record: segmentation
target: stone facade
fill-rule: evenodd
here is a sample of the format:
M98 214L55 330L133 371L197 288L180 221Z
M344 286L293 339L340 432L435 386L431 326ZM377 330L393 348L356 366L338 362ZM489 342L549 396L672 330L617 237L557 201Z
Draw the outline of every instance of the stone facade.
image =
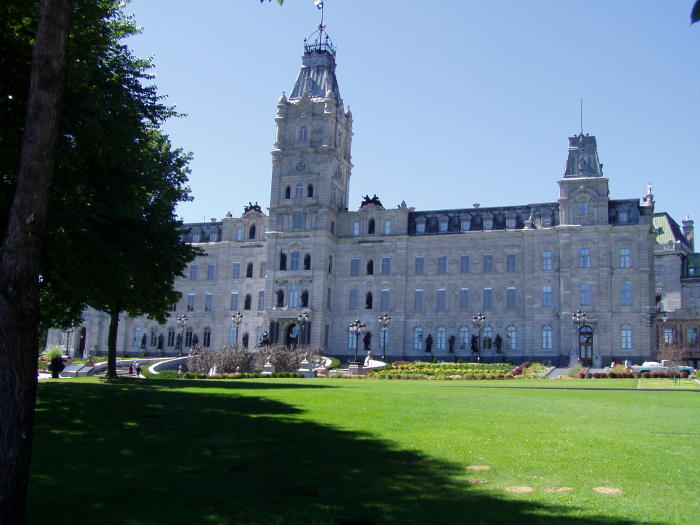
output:
M335 73L335 50L327 44L306 45L300 74L288 99L284 94L277 103L277 130L273 151L270 201L267 216L257 204L248 205L241 216L188 225L182 240L205 248L207 255L193 262L174 286L183 294L168 323L162 326L142 318L122 317L118 343L119 353L157 352L176 353L178 336L184 337L186 348L194 340L212 350L237 341L252 347L266 329L274 343L308 342L323 347L327 354L347 359L354 354L354 337L347 329L354 319L365 321L370 336L358 341L360 350L367 346L391 359L512 361L534 360L563 365L580 354L596 365L627 359L638 362L653 356L655 343L653 320L656 309L654 259L653 200L649 194L641 204L638 199L610 200L608 182L598 158L595 137L581 134L570 138L567 158L556 201L487 208L475 204L461 209L420 211L403 204L386 209L378 198L366 196L358 210L348 211L353 115L344 107ZM99 312L87 311L80 346L94 353L106 351L107 317ZM572 314L579 309L587 314L582 327L572 323ZM392 316L386 331L382 333L378 318L385 311ZM244 316L238 332L230 316L240 310ZM312 317L300 330L298 315L306 310ZM486 317L480 327L472 321L477 312ZM187 327L177 325L175 318L187 314Z

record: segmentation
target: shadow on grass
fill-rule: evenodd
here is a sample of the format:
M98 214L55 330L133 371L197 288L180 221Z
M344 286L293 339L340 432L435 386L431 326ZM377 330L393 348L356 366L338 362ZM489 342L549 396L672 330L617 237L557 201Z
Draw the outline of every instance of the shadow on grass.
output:
M406 524L441 523L626 524L631 522L603 517L566 517L573 509L523 501L510 501L466 483L464 466L429 459L362 434L341 430L296 418L300 411L290 405L257 397L236 395L236 388L292 388L306 385L240 382L191 382L191 386L231 388L231 394L187 393L175 389L189 385L181 381L131 381L102 384L40 384L29 501L29 523L172 524Z

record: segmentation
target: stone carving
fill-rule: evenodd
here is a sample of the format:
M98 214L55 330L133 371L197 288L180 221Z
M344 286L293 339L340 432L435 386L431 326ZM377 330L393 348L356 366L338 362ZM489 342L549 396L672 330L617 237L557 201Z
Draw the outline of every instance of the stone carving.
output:
M254 204L249 201L249 204L246 206L244 206L244 213L246 213L250 211L256 211L260 213L262 213L262 208L260 206L256 200L255 204Z
M360 207L361 208L367 205L372 204L379 206L383 206L380 200L377 196L375 193L370 199L369 195L365 195L361 204Z

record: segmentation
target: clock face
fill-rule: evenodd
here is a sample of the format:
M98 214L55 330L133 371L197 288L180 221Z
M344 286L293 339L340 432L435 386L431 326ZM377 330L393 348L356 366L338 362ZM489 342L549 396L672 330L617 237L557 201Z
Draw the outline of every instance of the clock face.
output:
M299 162L296 166L296 170L299 172L304 172L306 168L306 166L304 162Z

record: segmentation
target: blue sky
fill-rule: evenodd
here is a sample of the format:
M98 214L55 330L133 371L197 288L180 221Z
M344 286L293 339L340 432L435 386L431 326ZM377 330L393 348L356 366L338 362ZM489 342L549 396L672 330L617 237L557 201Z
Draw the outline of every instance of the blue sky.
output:
M337 46L337 74L344 103L353 110L354 130L350 209L358 209L363 194L377 194L387 208L402 202L421 210L469 207L474 203L490 206L556 201L566 155L567 137L579 132L579 99L583 99L583 131L596 136L604 174L610 180L611 198L640 198L652 182L657 211L667 211L679 221L687 214L699 220L700 86L700 24L689 26L690 0L485 1L458 0L428 1L325 0L326 27ZM286 0L284 6L255 0L132 0L125 10L134 14L144 33L127 41L138 57L153 56L158 89L188 117L169 122L165 128L175 145L194 153L190 183L195 201L179 207L178 212L187 223L223 217L228 210L238 217L249 200L268 206L276 102L282 91L291 91L301 62L303 41L319 24L319 12L310 0Z

